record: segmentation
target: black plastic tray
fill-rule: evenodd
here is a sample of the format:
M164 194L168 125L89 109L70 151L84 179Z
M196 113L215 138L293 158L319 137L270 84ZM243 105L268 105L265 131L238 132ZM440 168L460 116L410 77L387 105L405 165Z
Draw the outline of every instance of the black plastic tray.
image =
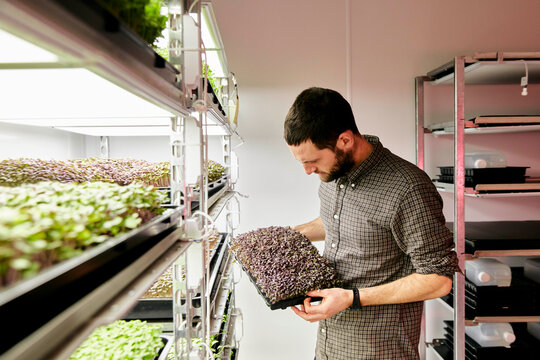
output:
M230 251L234 257L236 261L240 265L242 269L248 276L248 277L264 300L268 307L272 310L281 309L285 309L292 306L303 304L307 296L300 296L286 299L282 300L272 303L270 300L260 288L252 275L237 258L234 251ZM319 297L311 297L311 302L320 301L323 299Z
M465 168L465 186L474 186L478 184L514 183L524 183L526 178L525 175L527 167L505 167L501 168ZM454 166L443 166L439 167L441 174L439 177L439 181L447 183L454 183Z
M540 315L540 285L531 280L524 277L523 272L523 268L511 268L512 272L512 280L511 285L507 287L489 286L478 286L467 280L465 284L465 300L467 317L472 318L478 316L535 316Z
M480 316L536 316L540 315L540 285L524 277L523 272L523 268L512 268L512 284L508 287L486 286L477 286L466 279L465 286L465 314L467 319L473 319ZM441 299L451 306L453 306L453 288L450 293Z
M540 249L540 221L497 221L495 222L465 222L465 245L466 253L472 254L476 251L487 250ZM446 225L451 231L453 228L453 223L449 221Z
M228 176L224 176L218 180L208 184L208 195L209 197L213 195L223 188L227 183ZM196 211L199 207L199 200L191 200L191 211ZM157 190L166 191L170 200L171 196L170 191L170 187L159 187ZM195 190L194 192L195 198L197 195L199 190ZM184 201L183 196L181 200L181 205L184 205ZM171 205L169 204L163 204L166 205Z

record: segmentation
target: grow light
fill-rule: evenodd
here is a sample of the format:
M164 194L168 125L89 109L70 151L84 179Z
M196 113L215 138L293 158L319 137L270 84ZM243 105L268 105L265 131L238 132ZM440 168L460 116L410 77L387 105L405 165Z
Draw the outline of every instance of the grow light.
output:
M59 61L57 56L31 43L21 39L11 34L0 29L0 43L3 49L0 53L0 64L5 63L55 63Z
M85 69L77 68L66 68L62 69L28 69L0 70L0 84L11 84L0 88L0 98L4 99L0 115L0 121L46 126L68 125L70 119L75 121L72 125L84 125L97 126L119 122L123 125L157 125L156 120L161 124L169 124L169 119L173 114L125 90L120 87ZM130 119L136 119L130 124Z
M224 51L224 47L222 43L221 38L211 3L203 3L201 9L201 37L206 49L206 60L208 65L214 73L216 77L228 77L228 66Z

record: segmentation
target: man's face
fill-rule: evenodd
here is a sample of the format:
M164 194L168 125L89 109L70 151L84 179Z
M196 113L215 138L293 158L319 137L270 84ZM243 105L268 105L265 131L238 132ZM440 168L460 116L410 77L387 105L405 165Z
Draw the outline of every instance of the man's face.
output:
M319 175L322 182L330 182L344 175L354 167L354 162L352 156L352 152L346 152L336 147L333 151L327 148L323 149L319 149L309 140L308 140L297 146L289 146L290 149L295 159L302 163L305 171L308 175L315 173Z

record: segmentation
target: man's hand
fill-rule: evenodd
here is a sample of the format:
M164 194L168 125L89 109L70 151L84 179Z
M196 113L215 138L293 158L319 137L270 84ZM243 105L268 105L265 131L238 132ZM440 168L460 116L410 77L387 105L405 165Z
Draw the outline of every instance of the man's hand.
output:
M314 322L326 319L346 309L352 305L353 299L353 291L339 288L329 289L315 290L307 293L308 297L304 300L304 304L300 306L300 310L295 306L291 307L294 312L305 320L312 322ZM311 297L322 297L321 303L317 305L310 305Z

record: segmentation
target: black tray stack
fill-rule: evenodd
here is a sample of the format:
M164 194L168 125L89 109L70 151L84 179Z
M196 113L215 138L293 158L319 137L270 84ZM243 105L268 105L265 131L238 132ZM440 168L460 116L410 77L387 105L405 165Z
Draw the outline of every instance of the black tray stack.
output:
M497 184L520 183L524 183L526 179L525 175L527 167L503 167L499 168L465 168L465 187L473 187L479 184ZM441 173L438 178L437 181L445 183L454 183L454 166L443 166L439 168Z
M525 323L511 323L512 327L516 336L516 341L509 347L482 347L469 336L465 335L465 360L506 360L510 359L529 360L538 358L537 350L540 345L540 341L529 334ZM443 359L448 360L453 360L453 321L445 321L445 325L444 330L445 334L443 339L436 339L434 348Z

